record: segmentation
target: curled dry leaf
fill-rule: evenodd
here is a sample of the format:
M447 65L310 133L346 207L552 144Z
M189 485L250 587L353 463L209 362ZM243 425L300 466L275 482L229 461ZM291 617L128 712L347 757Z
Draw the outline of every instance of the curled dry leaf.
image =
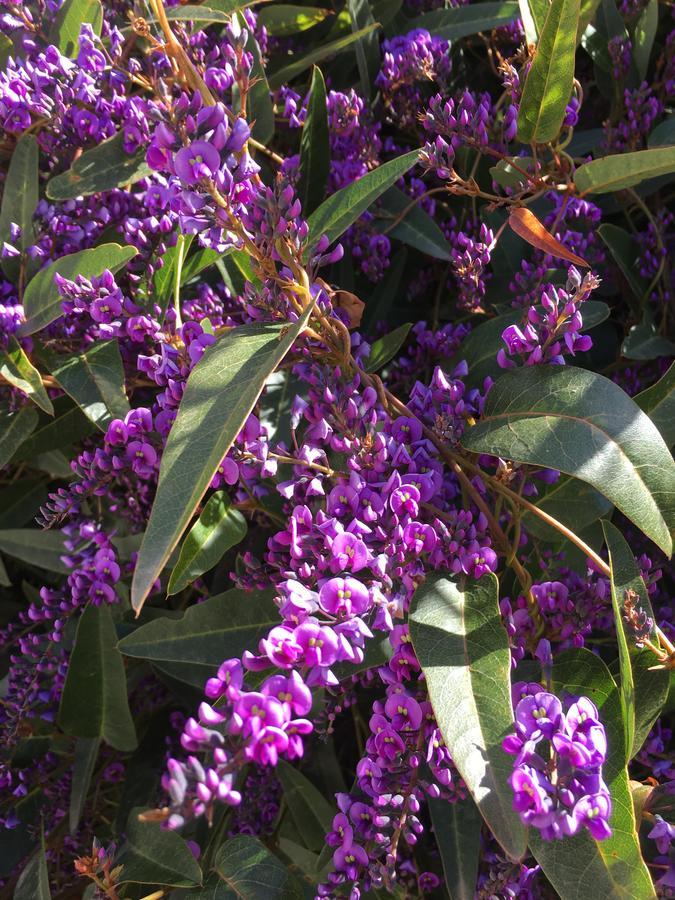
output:
M549 254L566 260L578 266L590 268L589 263L579 256L571 252L559 241L550 234L539 220L529 209L522 207L511 210L508 221L512 230L530 245Z

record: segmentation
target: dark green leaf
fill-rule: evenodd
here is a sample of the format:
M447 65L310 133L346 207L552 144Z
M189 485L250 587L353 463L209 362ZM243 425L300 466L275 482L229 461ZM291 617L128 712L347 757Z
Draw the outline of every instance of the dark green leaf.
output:
M243 326L227 332L207 350L190 375L163 454L156 497L139 554L132 585L132 605L138 612L178 542L217 470L258 399L268 377L284 357L304 327L311 312L309 308L296 323L286 325L270 324Z
M246 49L251 54L253 61L251 72L251 76L255 81L249 90L248 98L249 106L249 118L253 123L251 131L253 138L265 144L271 140L275 131L275 122L273 106L266 74L262 62L260 48L251 30L247 29L249 33Z
M65 733L85 738L101 738L117 750L127 751L135 749L137 744L135 728L128 704L126 679L122 657L117 647L117 637L110 609L107 605L95 606L91 604L85 608L79 621L62 696L59 713L59 724Z
M533 157L513 157L513 160L505 159L501 160L489 169L493 179L496 183L503 187L512 188L516 188L528 182L526 175L514 168L514 163L520 169L526 172L533 162Z
M223 491L218 491L211 496L198 519L184 540L178 561L171 574L167 591L169 595L177 593L218 563L226 551L240 543L246 535L247 529L246 521L240 512L231 506L228 494Z
M546 876L560 896L566 900L584 900L589 897L620 898L627 900L644 900L655 897L650 876L640 854L633 808L625 765L624 740L620 701L617 688L602 660L586 649L566 651L556 658L553 670L554 690L561 695L563 691L589 697L598 708L608 738L608 758L602 772L612 795L612 813L609 824L613 832L611 837L602 841L594 841L586 830L575 836L556 841L543 841L534 828L530 833L530 847Z
M658 26L659 9L657 0L650 0L642 11L636 23L633 38L633 59L636 66L640 82L646 78L651 53Z
M485 453L524 463L559 469L590 484L603 494L668 555L673 547L669 528L673 518L675 466L659 432L651 421L617 385L600 375L569 366L537 366L512 370L498 379L488 395L483 416L478 424L467 429L462 439L465 448L478 453Z
M69 170L50 179L46 188L47 197L56 201L62 201L92 194L132 184L149 175L151 171L145 160L145 148L130 154L124 150L124 135L122 131L85 152L75 160Z
M0 468L8 464L22 444L34 431L38 422L38 414L32 406L25 406L10 415L3 415L0 419Z
M23 336L32 334L48 325L62 315L61 298L54 280L56 273L67 279L74 280L78 274L88 278L100 276L106 268L115 273L139 252L133 247L110 243L62 257L38 272L28 285L24 295L24 304L26 320L19 329L19 334Z
M76 832L84 809L99 751L100 742L99 738L78 738L75 748L69 810L69 828L71 836Z
M511 761L502 750L501 743L513 726L510 686L510 656L507 637L499 614L497 578L490 573L477 581L458 582L442 575L430 575L416 591L411 605L409 624L412 642L425 677L430 699L439 728L455 764L492 832L509 855L515 858L522 856L527 842L526 831L512 805L512 793L507 780L512 768Z
M654 129L648 137L648 148L656 148L675 144L675 115L671 114L658 125Z
M305 253L306 258L323 234L327 235L331 244L345 232L362 213L403 175L415 165L419 156L419 151L414 150L384 164L373 170L361 178L330 196L308 218L309 233Z
M52 453L59 448L65 448L95 432L95 426L68 397L62 396L54 399L55 419L42 416L37 428L19 448L16 454L16 460L30 460L42 453ZM72 478L72 470L69 469L68 478Z
M283 85L315 64L324 60L351 47L362 37L376 28L377 24L372 24L366 28L317 47L298 59L296 59L288 65L270 74L268 78L271 90L276 90Z
M41 845L37 851L29 860L23 869L14 889L13 900L51 900L51 893L49 887L49 878L44 843L44 838L42 838Z
M165 313L175 290L176 278L180 267L179 288L183 282L188 252L193 241L195 235L182 235L183 241L177 241L176 245L167 249L162 257L162 267L155 272L153 280L154 291L152 295L153 302L160 307L163 313ZM221 255L216 254L216 259Z
M637 325L632 326L622 345L622 355L629 359L635 359L643 361L656 359L663 356L672 357L675 353L675 344L666 337L658 333L649 313L643 315L643 320Z
M11 39L6 34L0 34L0 66L4 69L6 66L10 55L14 54L14 45Z
M48 500L47 482L42 476L27 478L23 478L8 485L0 491L0 529L20 528L35 519L40 507Z
M612 504L604 496L589 485L574 478L561 476L557 482L548 489L543 489L538 497L531 500L536 506L576 532L578 532L612 511ZM522 520L525 531L541 540L556 543L560 541L560 532L545 523L533 513L526 512Z
M503 2L488 2L474 3L458 7L447 7L426 13L406 23L405 28L407 32L413 29L422 28L434 35L452 42L482 31L488 31L514 21L519 15L519 3L507 0Z
M307 849L318 853L324 846L326 833L330 831L335 811L334 806L326 800L318 789L294 766L281 760L276 771L283 788L284 798L295 826Z
M378 34L372 30L362 35L356 43L355 48L362 95L368 100L371 96L374 82L380 69L380 55ZM350 15L352 32L364 32L366 28L375 25L370 6L369 0L348 0L347 5Z
M48 571L67 573L71 571L60 558L66 553L63 543L63 536L57 531L39 531L35 529L2 529L0 533L0 551L29 564Z
M576 38L579 16L579 0L552 0L538 41L535 56L526 78L520 102L518 120L518 139L525 143L545 143L553 140L560 131L573 87Z
M675 363L673 363L668 370L657 383L638 394L634 399L638 406L647 413L662 434L667 446L672 447L675 442Z
M225 843L217 852L213 868L229 891L221 896L243 900L303 900L304 896L302 885L283 864L278 858L272 855L258 839L247 835L238 835Z
M412 198L404 193L396 187L391 187L382 196L377 214L376 227L388 235L419 250L429 256L446 261L451 260L451 249L441 229L432 217Z
M129 411L129 405L124 389L124 371L117 340L95 343L91 348L84 352L72 353L67 357L58 357L53 354L44 354L49 369L64 390L78 405L83 412L96 426L105 431L112 418L124 418Z
M202 873L187 843L174 831L163 829L157 822L142 822L137 818L142 809L136 808L130 814L126 829L126 840L114 864L123 866L119 882L123 883L154 884L176 887L192 887L202 883Z
M10 334L7 349L0 350L0 376L24 394L46 413L50 415L54 415L54 409L52 403L42 382L42 378L38 370L34 367L21 346L14 336Z
M396 355L405 341L412 326L411 322L405 324L374 341L372 345L370 354L365 365L365 371L371 373L379 370Z
M324 79L320 69L314 66L307 107L307 115L301 133L298 195L301 201L304 215L308 215L320 204L324 197L330 169L330 152L326 89Z
M481 817L476 806L470 796L463 800L451 803L440 799L429 799L428 801L434 835L441 857L445 879L445 886L451 900L475 900L480 848Z
M575 186L581 194L600 194L618 191L639 184L643 180L671 174L675 171L675 147L670 146L619 154L594 160L579 167L575 174Z
M10 225L15 224L21 228L21 235L17 243L19 249L25 251L34 241L33 216L39 199L38 184L38 159L39 153L37 140L33 134L24 134L18 141L13 151L3 188L2 201L0 208L0 247L5 242L14 245L15 243L11 236ZM2 258L2 269L9 278L16 278L19 270L19 260L15 257Z
M333 14L332 10L315 7L284 4L276 4L269 6L264 6L257 12L259 25L264 26L269 34L275 36L285 36L308 30L323 21L327 17Z
M648 283L639 273L639 266L641 250L632 236L624 229L609 223L604 223L598 228L597 232L610 251L612 257L621 270L637 300L642 301L648 287Z
M79 38L81 26L84 22L90 24L95 35L100 36L103 22L103 10L99 0L65 0L57 13L50 31L50 43L55 44L63 55L73 58L77 56L79 45Z

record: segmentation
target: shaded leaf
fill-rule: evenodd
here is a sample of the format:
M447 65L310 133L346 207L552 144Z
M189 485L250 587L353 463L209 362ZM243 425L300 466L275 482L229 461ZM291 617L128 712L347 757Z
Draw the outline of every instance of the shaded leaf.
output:
M326 833L331 830L335 809L332 803L328 802L321 793L301 772L288 762L281 760L276 770L283 789L284 798L295 826L304 843L305 847L317 853L324 847Z
M506 0L506 2L490 2L472 3L465 6L443 8L426 13L406 23L406 31L419 28L427 30L431 34L452 42L482 31L489 31L514 21L519 15L519 3Z
M51 893L49 887L49 878L44 843L44 837L42 837L40 846L36 853L30 858L21 873L14 889L13 900L51 900Z
M538 366L512 370L498 379L488 396L480 423L466 430L461 442L466 449L529 464L558 469L592 485L614 504L668 555L673 547L669 527L673 517L675 466L659 432L651 421L617 385L600 375L573 367Z
M63 543L63 536L57 531L39 531L35 529L2 529L0 533L0 551L21 561L45 570L60 573L67 573L71 571L60 558L66 553Z
M374 30L378 26L374 23L366 28L317 47L298 59L294 59L290 64L268 75L270 89L274 91L315 64L347 49L352 48L355 43L368 33Z
M23 478L8 485L0 491L0 529L19 528L32 521L38 513L40 508L48 499L47 481L41 476L28 478Z
M441 857L445 879L445 886L451 900L474 900L476 893L476 886L480 849L481 816L471 796L453 803L431 797L428 801L434 835Z
M648 0L647 4L640 14L634 29L632 54L640 82L646 78L650 57L657 31L659 13L658 0Z
M303 900L304 895L302 885L278 858L272 855L258 839L247 835L238 835L225 843L218 851L215 858L214 868L222 882L230 890L221 897L238 898L242 900Z
M73 162L69 170L50 179L46 187L46 197L56 201L62 201L92 194L132 184L149 175L152 171L146 162L145 147L129 155L124 149L124 136L121 131L117 134L85 152Z
M100 36L103 22L103 9L99 0L65 0L57 13L50 31L50 42L55 44L63 55L72 58L76 57L78 52L80 31L83 23L90 24L95 35Z
M35 429L39 421L38 414L32 406L26 406L11 414L0 417L0 468L9 463L19 448Z
M324 197L330 169L330 153L327 102L325 82L320 69L315 66L313 70L309 96L307 104L307 113L301 134L298 193L304 214L308 215L320 204Z
M643 315L643 320L637 325L632 326L622 345L621 351L623 356L629 359L646 360L652 360L663 356L672 357L675 353L675 344L665 336L658 333L649 313Z
M16 246L24 252L34 241L33 217L39 198L38 171L38 162L39 152L37 140L33 134L24 134L18 140L12 154L3 187L2 202L0 209L0 246L6 242ZM16 278L19 271L19 260L15 257L7 257L0 260L4 272L10 278ZM11 236L11 224L19 225L21 233L17 243Z
M179 558L171 574L167 593L171 595L179 592L194 580L217 564L227 550L241 542L246 535L247 525L242 514L231 506L228 494L219 490L210 497L197 521L192 527L182 544Z
M527 176L522 173L532 166L534 161L532 157L513 157L512 161L508 159L503 159L489 169L491 176L496 183L503 187L516 188L528 182ZM514 168L517 164L518 169ZM521 169L524 171L517 171Z
M675 144L675 115L671 114L655 127L649 136L648 143L648 148L656 148Z
M603 223L597 230L598 234L609 249L613 259L619 267L636 298L641 302L648 287L648 282L639 273L639 263L641 251L637 243L631 234L624 229L610 223Z
M273 105L265 71L262 62L260 47L251 30L247 29L249 33L246 48L252 57L251 77L256 80L249 89L248 98L248 118L253 122L251 132L252 136L257 140L265 144L271 140L275 131L275 122ZM247 26L242 16L243 27Z
M675 170L675 147L668 146L620 154L593 160L579 167L576 171L574 179L577 190L582 194L601 194L620 190L637 185L644 180L667 174L672 174Z
M477 581L460 582L441 575L430 575L414 594L409 617L411 639L425 677L430 699L439 728L454 762L490 829L508 854L515 858L523 855L527 842L526 831L512 805L512 793L507 780L512 768L511 762L501 748L501 743L512 728L513 720L510 687L510 656L507 636L501 621L498 604L498 583L495 575L489 574Z
M56 273L67 279L74 280L78 274L88 278L99 276L107 269L115 273L137 254L136 248L108 242L99 246L62 257L39 271L29 283L24 294L24 305L26 320L19 328L18 333L23 336L32 334L48 325L62 315L61 298L54 280Z
M63 396L56 398L53 402L55 412L53 420L43 415L40 419L38 425L31 435L22 443L16 454L16 460L31 460L43 453L52 453L59 448L66 448L95 432L95 426L72 401L69 397ZM67 477L72 479L72 471L69 467Z
M79 620L62 695L58 720L65 733L84 738L101 738L117 750L127 751L135 749L137 744L135 728L128 704L126 679L122 657L117 647L117 637L110 609L107 605L95 606L90 604L86 607Z
M380 52L378 35L374 30L366 31L364 30L375 25L370 5L369 0L348 0L347 5L350 15L352 32L363 32L355 45L355 50L362 94L367 100L371 97L374 83L380 68Z
M264 6L257 12L259 24L265 27L268 33L273 36L285 36L308 30L323 21L329 16L334 14L332 10L308 6L300 6L288 4L276 4L268 6Z
M526 207L511 209L508 220L510 228L529 244L545 253L568 261L575 265L588 268L589 264L585 260L568 250L563 244L550 234L536 216Z
M126 840L114 864L124 866L118 882L122 883L155 884L176 887L190 887L201 884L202 878L201 870L187 843L174 831L163 829L159 823L139 821L140 808L135 808L131 813L125 830Z
M375 223L377 228L389 236L409 245L434 258L448 261L452 258L450 246L438 224L415 200L396 187L391 187L382 196Z
M0 350L0 376L7 382L24 394L46 413L50 415L54 415L54 408L45 388L39 371L34 367L21 346L14 336L10 334L7 349Z
M69 827L72 836L77 830L87 798L100 746L100 738L78 738L75 747L73 770L69 807Z
M675 442L675 363L673 363L668 370L657 383L638 394L634 399L638 406L647 413L662 434L667 446L672 447Z
M591 486L572 477L561 476L555 484L541 492L539 496L530 500L535 505L577 533L602 517L608 515L613 507L611 502ZM522 518L523 525L527 533L547 542L559 543L561 536L558 531L545 523L534 514L526 511Z
M405 323L405 324L374 341L372 345L370 354L364 366L366 372L372 373L377 371L393 358L399 351L406 339L412 327L412 323Z

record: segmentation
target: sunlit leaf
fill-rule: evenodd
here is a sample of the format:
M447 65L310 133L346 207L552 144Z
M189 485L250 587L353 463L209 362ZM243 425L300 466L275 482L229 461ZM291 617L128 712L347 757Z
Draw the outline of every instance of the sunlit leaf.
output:
M634 186L647 179L675 172L675 147L667 146L625 153L593 160L579 167L576 171L574 179L577 190L582 194L601 194L617 191Z
M83 23L91 25L93 31L96 36L101 34L103 18L103 10L100 0L64 0L53 21L50 31L50 43L55 44L63 55L73 58L78 54L80 30Z
M373 342L370 354L364 366L366 372L375 372L379 370L397 354L409 333L412 326L411 322L405 324L387 334Z
M10 335L7 348L0 350L0 376L18 390L24 394L46 413L50 415L54 415L54 408L42 381L42 377L39 372L33 365L23 349L15 337Z
M151 171L145 160L145 147L130 154L124 150L124 133L120 132L85 152L73 162L69 170L50 179L46 188L46 194L51 200L61 201L105 191L132 184L149 175Z
M568 261L577 266L589 267L588 263L582 258L568 250L565 246L548 232L544 226L530 210L524 207L512 209L508 220L510 228L529 244L545 253Z
M16 246L22 251L26 251L34 242L33 216L39 199L38 186L38 159L39 153L37 140L33 134L24 134L17 142L11 158L3 186L2 201L0 208L0 248L5 243ZM15 279L19 271L19 260L15 257L4 257L0 259L3 270L8 277ZM21 230L17 243L12 237L11 227L15 223Z

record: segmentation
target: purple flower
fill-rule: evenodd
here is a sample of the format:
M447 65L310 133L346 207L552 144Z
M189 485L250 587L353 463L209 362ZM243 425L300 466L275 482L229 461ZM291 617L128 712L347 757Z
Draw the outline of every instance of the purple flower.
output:
M218 170L220 165L220 153L213 145L205 141L197 140L187 147L181 148L174 156L174 166L176 173L186 185L193 185L205 178L212 178Z
M362 615L369 607L371 602L368 590L360 581L350 577L335 577L324 583L319 591L319 602L323 610L330 615L341 616Z
M611 836L612 832L609 826L608 821L611 811L611 806L608 794L599 793L583 797L576 803L572 814L575 821L589 830L594 839L603 840Z

